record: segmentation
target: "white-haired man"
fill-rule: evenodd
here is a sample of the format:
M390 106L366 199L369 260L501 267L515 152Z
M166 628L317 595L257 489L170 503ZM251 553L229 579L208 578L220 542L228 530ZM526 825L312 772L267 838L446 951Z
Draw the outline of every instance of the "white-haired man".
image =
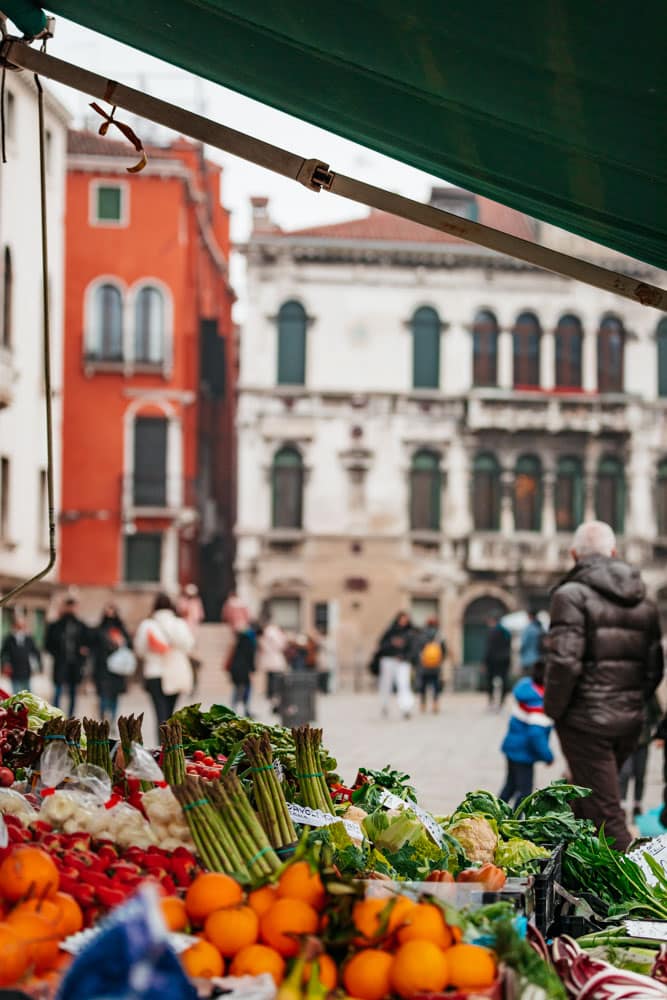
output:
M574 783L592 789L591 797L575 802L577 816L592 819L599 828L602 824L618 850L625 850L632 839L620 801L619 770L637 744L647 702L662 679L663 663L659 622L655 605L648 599L639 571L617 557L615 536L610 526L600 521L584 522L575 533L571 553L576 565L552 593L545 688L545 713L553 719Z

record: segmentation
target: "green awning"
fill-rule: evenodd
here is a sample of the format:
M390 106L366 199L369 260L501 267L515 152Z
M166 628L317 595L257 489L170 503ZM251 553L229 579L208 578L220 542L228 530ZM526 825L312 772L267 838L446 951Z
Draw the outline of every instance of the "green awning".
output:
M135 47L438 176L659 267L667 269L667 186L663 164L667 153L667 4L662 0L647 0L637 5L587 0L528 0L437 3L433 0L351 0L333 5L292 0L280 4L259 0L52 0L50 10ZM25 11L31 0L0 0L0 7L30 30ZM57 44L57 33L50 52L68 58ZM112 77L116 75L114 66L99 68ZM366 178L381 185L382 177Z

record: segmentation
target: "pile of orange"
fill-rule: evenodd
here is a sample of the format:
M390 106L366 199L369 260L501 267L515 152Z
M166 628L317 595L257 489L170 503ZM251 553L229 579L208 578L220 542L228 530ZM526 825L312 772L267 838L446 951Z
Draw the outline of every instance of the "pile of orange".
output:
M69 895L59 891L59 875L55 864L46 851L34 846L21 844L14 847L0 865L0 987L29 984L31 977L46 981L59 974L71 958L59 950L60 941L83 928L83 915L77 902Z

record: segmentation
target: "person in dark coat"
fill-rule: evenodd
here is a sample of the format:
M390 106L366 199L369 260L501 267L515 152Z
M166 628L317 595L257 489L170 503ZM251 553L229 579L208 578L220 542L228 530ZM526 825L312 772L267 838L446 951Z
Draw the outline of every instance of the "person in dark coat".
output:
M69 699L68 711L69 717L74 715L78 687L82 680L84 664L88 655L92 636L91 630L77 617L78 603L75 598L71 597L65 600L62 606L59 618L48 626L45 639L45 649L53 658L54 706L59 707L64 688L67 688Z
M108 665L109 656L123 646L132 647L129 633L119 614L115 605L109 603L104 609L99 623L95 631L92 643L93 670L94 680L99 699L101 719L108 718L111 723L116 721L118 697L127 690L127 679L109 670Z
M500 680L499 708L502 707L509 690L509 676L511 661L511 634L503 625L498 616L490 619L486 642L484 661L486 674L486 681L490 707L493 707L495 699L496 680Z
M25 619L20 614L14 614L11 633L4 638L0 651L0 663L3 675L11 679L13 693L30 689L30 680L33 669L41 669L41 655L32 637L27 631Z
M238 712L237 706L241 706L246 717L250 717L250 701L252 686L252 677L256 668L255 662L257 651L257 638L256 631L251 625L236 634L236 641L229 666L231 678L233 685L232 708Z
M632 839L620 801L619 771L638 743L648 703L663 676L663 657L657 608L646 596L646 590L638 571L617 557L615 536L610 526L602 522L582 523L574 537L572 553L576 566L553 592L550 611L551 623L547 644L547 665L545 691L545 712L552 718L574 783L591 789L592 795L573 804L577 815L594 821L615 843L616 850L626 850Z
M433 714L438 712L438 701L443 688L442 673L442 666L445 660L447 648L441 633L438 619L434 617L428 619L425 625L420 629L416 631L413 643L412 661L416 669L417 687L420 696L421 712L426 712L428 691L431 690Z

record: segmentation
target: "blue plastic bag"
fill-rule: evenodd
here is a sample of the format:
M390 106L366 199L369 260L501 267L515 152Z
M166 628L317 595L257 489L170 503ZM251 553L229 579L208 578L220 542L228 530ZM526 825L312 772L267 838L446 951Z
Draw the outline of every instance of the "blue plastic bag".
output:
M156 890L151 886L146 886L126 903L116 909L105 919L99 931L80 953L68 970L57 994L57 1000L151 1000L158 997L162 1000L196 1000L198 993L185 974L175 953L168 942L168 932L161 915Z
M649 810L642 814L636 817L634 821L642 838L653 838L661 835L667 831L660 822L659 817L662 810L662 806Z

